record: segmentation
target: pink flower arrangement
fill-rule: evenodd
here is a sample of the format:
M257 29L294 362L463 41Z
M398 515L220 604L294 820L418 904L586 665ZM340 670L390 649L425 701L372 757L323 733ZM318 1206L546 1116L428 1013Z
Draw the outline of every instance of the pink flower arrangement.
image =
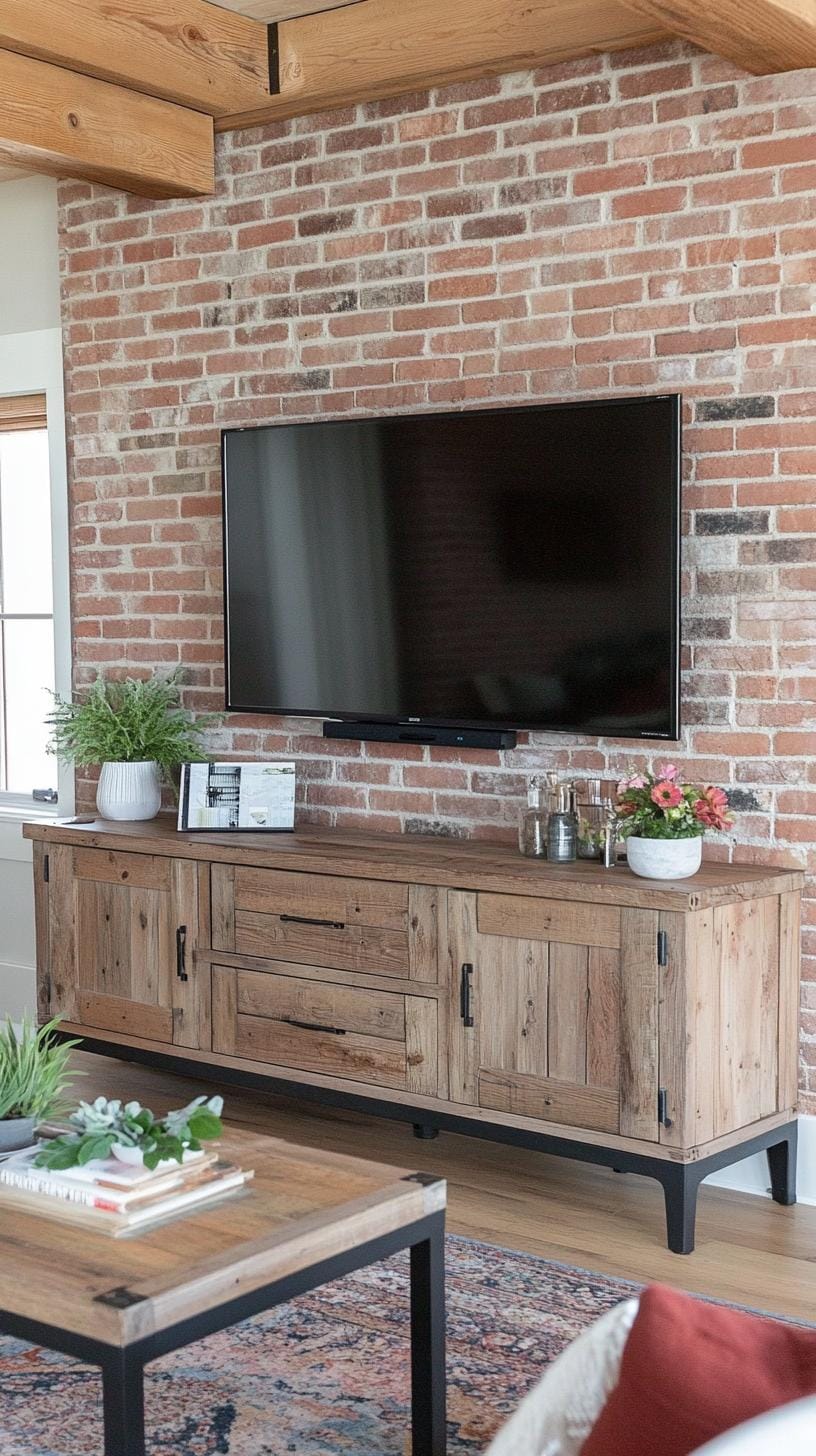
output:
M727 795L723 789L712 786L705 787L681 781L679 766L664 762L651 771L631 772L619 782L616 810L623 835L662 839L682 839L700 837L709 830L726 831L731 825Z
M727 796L722 789L710 786L702 791L699 799L695 802L694 811L697 818L704 825L720 831L728 828L731 822L728 812L728 805Z
M650 797L653 803L663 809L675 808L683 802L683 794L676 784L665 779L655 784L651 790Z

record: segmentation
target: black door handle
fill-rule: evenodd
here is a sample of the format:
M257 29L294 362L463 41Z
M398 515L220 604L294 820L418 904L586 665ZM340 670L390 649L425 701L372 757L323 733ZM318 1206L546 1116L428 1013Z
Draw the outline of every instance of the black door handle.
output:
M460 1011L464 1026L468 1028L474 1026L474 1018L472 1012L472 979L474 967L471 963L463 963L461 970L460 993Z
M333 921L326 919L313 918L287 914L282 914L279 918L282 923L288 923L321 927L337 930L344 930L346 927L344 922Z
M292 1018L282 1018L283 1023L303 1030L322 1032L330 1035L339 1036L345 1036L347 1033L345 1029L328 1026L318 1023L313 1023Z
M176 933L176 970L178 979L185 982L189 979L186 969L186 944L187 928L185 924L177 928Z

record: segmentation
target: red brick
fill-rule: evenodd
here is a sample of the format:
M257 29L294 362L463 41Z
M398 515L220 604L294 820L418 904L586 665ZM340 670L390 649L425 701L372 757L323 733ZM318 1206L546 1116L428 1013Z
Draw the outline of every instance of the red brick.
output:
M647 169L645 164L630 162L575 173L573 180L573 191L576 196L613 192L643 185L647 179Z
M619 96L625 99L661 94L669 91L686 90L690 87L692 80L692 71L688 63L639 69L631 73L620 76L618 83Z
M627 218L677 212L682 209L687 196L686 189L682 187L672 188L644 188L632 193L627 193L613 199L612 204L612 216L618 218Z

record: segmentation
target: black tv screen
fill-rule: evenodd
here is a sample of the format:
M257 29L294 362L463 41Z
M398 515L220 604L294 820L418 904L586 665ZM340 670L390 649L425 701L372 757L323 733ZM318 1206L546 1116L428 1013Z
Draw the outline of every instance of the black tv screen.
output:
M653 398L292 424L223 432L226 594L227 706L242 711L459 726L544 729L671 739L678 735L680 397Z

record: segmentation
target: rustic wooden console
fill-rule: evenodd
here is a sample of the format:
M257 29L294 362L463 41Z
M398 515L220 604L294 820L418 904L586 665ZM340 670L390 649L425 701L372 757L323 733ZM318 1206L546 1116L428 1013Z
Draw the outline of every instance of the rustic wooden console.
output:
M306 829L294 834L181 834L165 816L149 824L86 823L24 826L35 847L40 1016L63 1015L65 1034L82 1034L91 1049L308 1097L411 1121L422 1136L446 1128L654 1176L665 1189L669 1247L684 1254L693 1248L697 1185L708 1173L766 1148L774 1198L785 1204L795 1199L800 874L766 866L706 864L693 880L662 885L590 863L562 867L527 861L503 845Z

